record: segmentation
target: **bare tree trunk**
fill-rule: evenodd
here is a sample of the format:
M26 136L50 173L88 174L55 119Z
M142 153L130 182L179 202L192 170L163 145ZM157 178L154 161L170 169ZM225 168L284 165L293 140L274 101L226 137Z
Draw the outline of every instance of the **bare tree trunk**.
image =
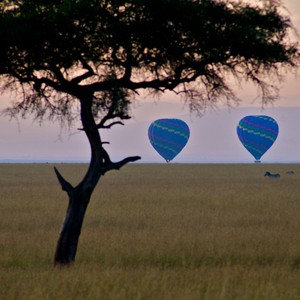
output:
M57 244L54 260L55 265L67 265L74 262L77 250L78 243L85 214L88 205L93 191L103 173L102 167L104 160L103 155L106 153L102 146L100 135L92 113L92 105L93 95L89 94L80 100L81 106L81 119L83 127L89 141L91 149L91 161L87 173L81 182L77 187L73 187L70 183L65 180L55 167L55 172L63 190L67 192L69 198L69 202L65 218Z
M73 193L69 199L69 203L64 221L57 244L54 261L56 265L67 265L74 262L77 250L78 243L85 214L88 204L90 200L90 193L84 192L82 190L76 189Z
M78 243L85 214L88 205L92 194L101 176L113 169L119 169L124 165L130 162L133 162L141 158L138 156L128 157L119 162L111 162L109 156L103 147L99 132L100 126L96 124L92 112L92 107L93 95L89 94L84 96L83 99L80 99L81 107L81 119L83 127L83 131L85 132L91 147L91 161L87 172L81 182L75 188L67 181L61 175L55 167L55 172L63 190L68 193L69 203L65 218L57 244L54 260L55 265L68 265L75 261ZM105 120L110 120L110 115L108 114Z

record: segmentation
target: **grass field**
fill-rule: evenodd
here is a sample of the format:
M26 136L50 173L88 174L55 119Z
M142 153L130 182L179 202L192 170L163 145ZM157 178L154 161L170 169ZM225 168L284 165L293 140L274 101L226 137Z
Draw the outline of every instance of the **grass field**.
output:
M51 164L2 164L0 180L0 300L89 299L159 299L252 300L300 300L300 165L247 164L243 165L209 164L190 165L178 164L147 165L135 164L126 166L120 171L111 172L101 179L89 207L81 236L75 265L69 268L54 268L52 263L56 242L67 205L67 199L56 180ZM75 184L84 173L86 166L62 164L57 166L64 176ZM270 179L263 176L265 171L281 173L281 179ZM285 174L289 170L295 170L295 175Z

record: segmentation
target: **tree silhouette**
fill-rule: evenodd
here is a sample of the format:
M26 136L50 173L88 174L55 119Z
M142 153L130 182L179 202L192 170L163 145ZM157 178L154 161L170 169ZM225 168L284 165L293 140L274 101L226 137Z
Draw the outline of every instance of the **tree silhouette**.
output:
M287 70L297 67L299 60L298 46L288 39L292 25L289 17L280 12L280 1L258 1L251 4L228 0L89 0L13 0L0 1L0 79L2 91L12 90L20 97L6 112L13 115L20 114L24 117L32 115L39 121L49 119L70 123L79 117L91 148L91 160L86 174L78 186L73 186L55 169L56 174L63 190L68 194L69 204L55 254L55 264L65 265L74 262L84 215L94 189L102 175L111 170L119 169L127 163L137 161L139 156L128 157L118 162L112 162L99 133L130 118L129 110L132 99L141 91L160 94L166 91L171 91L184 97L192 109L200 109L222 98L229 102L238 100L231 88L229 78L234 78L239 81L252 81L259 87L263 101L270 101L276 98L277 89L270 77L280 77L281 70Z

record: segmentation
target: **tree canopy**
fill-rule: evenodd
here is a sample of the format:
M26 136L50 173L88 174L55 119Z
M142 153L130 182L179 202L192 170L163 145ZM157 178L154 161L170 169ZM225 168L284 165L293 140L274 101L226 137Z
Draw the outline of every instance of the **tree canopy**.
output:
M4 88L11 87L16 88L15 83L21 83L21 102L15 105L15 111L34 112L40 119L47 115L72 118L72 106L76 98L88 91L94 95L94 103L95 113L111 110L111 92L116 90L123 95L114 105L115 115L126 116L130 98L142 88L156 93L168 90L184 95L194 108L217 100L222 97L229 101L236 99L227 79L232 76L240 81L252 81L260 87L263 101L273 100L274 85L266 80L273 74L277 75L281 68L295 67L299 60L298 46L289 41L288 35L292 25L289 17L280 13L280 1L256 1L252 4L227 0L121 0L87 0L19 0L17 1L2 1L0 5L0 74Z

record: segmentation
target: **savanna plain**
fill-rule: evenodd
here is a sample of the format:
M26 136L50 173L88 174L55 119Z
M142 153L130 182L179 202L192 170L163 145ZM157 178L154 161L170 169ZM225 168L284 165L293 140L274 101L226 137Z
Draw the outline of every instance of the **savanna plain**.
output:
M256 300L268 299L273 300L300 300L300 165L274 164L134 164L126 166L121 171L112 171L103 177L94 193L87 212L81 235L75 264L70 267L61 268L53 266L53 257L57 240L67 205L67 198L57 182L51 164L1 164L0 187L0 300L86 299L155 299ZM84 174L87 164L56 164L61 173L75 185ZM274 179L264 177L265 171L280 173L282 178ZM295 172L291 175L285 173L291 170Z

